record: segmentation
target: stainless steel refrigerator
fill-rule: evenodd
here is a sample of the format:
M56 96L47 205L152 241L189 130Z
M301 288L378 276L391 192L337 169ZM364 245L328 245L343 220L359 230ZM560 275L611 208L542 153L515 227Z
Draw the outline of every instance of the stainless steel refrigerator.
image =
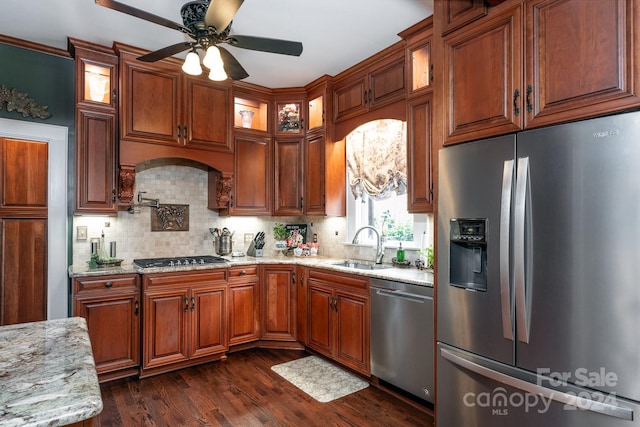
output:
M436 421L438 427L530 426L597 427L640 426L640 111L566 124L444 148L439 154L437 322L437 370Z

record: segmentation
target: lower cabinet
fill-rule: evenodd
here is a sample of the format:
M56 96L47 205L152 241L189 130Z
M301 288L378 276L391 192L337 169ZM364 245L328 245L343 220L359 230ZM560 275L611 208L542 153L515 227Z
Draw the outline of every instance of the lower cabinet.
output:
M228 347L228 341L226 324L227 294L226 270L193 272L159 273L144 275L143 286L144 315L143 322L143 357L141 377L172 370L178 368L223 358Z
M124 275L102 276L75 278L73 284L73 303L74 315L82 317L86 319L98 376L100 382L139 374L140 360L140 280L138 274Z
M249 266L233 267L229 269L229 346L259 340L259 279L256 265Z
M343 274L317 269L308 269L306 284L307 290L307 342L308 347L333 359L365 375L370 375L370 336L368 279L363 276Z
M261 299L262 313L261 332L260 336L262 340L285 341L296 341L296 290L296 267L291 265L271 265L262 267L262 294Z

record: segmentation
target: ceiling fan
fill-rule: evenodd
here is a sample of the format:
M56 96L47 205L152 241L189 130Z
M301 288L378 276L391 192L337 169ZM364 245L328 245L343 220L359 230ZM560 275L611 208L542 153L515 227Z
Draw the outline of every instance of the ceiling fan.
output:
M209 78L213 80L224 80L228 77L234 80L240 80L250 76L231 53L219 45L225 43L235 47L259 51L296 56L300 56L303 48L302 43L293 41L251 36L235 35L230 35L231 21L245 0L198 0L185 3L181 9L183 25L150 13L113 0L95 0L96 4L152 22L170 28L177 30L191 37L194 41L187 41L171 45L139 57L137 59L146 62L153 62L190 49L182 68L186 73L196 75L201 74L200 59L196 49L201 49L206 52L202 63L210 69Z

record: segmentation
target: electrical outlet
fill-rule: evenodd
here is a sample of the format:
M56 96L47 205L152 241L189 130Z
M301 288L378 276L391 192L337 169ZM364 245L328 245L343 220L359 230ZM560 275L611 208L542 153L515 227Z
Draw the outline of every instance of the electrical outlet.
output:
M77 240L87 240L87 235L88 233L87 226L77 226Z
M254 238L254 234L252 233L245 233L244 236L244 243L246 244L250 244Z

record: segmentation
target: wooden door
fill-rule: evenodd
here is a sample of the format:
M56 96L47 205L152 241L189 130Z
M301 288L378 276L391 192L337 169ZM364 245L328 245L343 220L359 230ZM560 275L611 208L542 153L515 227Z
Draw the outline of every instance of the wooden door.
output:
M325 215L325 139L325 131L314 131L307 136L306 142L305 163L304 173L305 175L305 195L304 200L305 214L310 215Z
M177 362L186 361L188 357L188 332L191 303L187 289L145 292L144 296L143 361L143 369L158 367Z
M292 139L276 139L274 150L274 168L275 172L274 205L273 215L302 215L304 211L304 172L303 174L304 161L303 138L299 137Z
M138 53L130 53L122 51L120 67L121 73L120 120L121 138L134 141L149 143L155 143L174 146L184 144L184 125L181 121L182 113L181 109L182 101L180 97L182 80L181 79L182 72L172 64L160 60L150 65L137 60Z
M369 374L370 368L369 315L369 306L368 297L345 293L336 290L335 314L336 344L335 342L334 356L337 360L367 375Z
M308 295L307 299L308 307L308 314L307 345L311 348L322 353L330 356L332 355L333 339L332 321L333 313L333 289L323 285L319 282L308 280Z
M205 356L226 351L227 347L226 318L226 286L218 286L209 288L193 289L190 296L191 328L190 357L192 358Z
M232 215L267 215L271 213L272 176L273 172L272 165L271 139L267 137L236 135L235 140L235 157L233 190L230 195L229 210Z
M637 51L640 40L640 25L636 2L628 0L590 1L578 0L535 0L526 2L525 20L526 28L526 74L524 91L527 127L544 125L618 111L640 105L638 90L640 83L637 61Z
M408 183L408 211L412 213L425 213L433 211L432 152L432 93L408 101L407 167Z
M333 94L333 122L339 122L367 111L368 106L368 95L367 76L364 72L360 72L334 83Z
M369 72L368 77L368 108L372 109L380 107L404 98L406 94L404 50L386 59L377 67Z
M133 293L104 294L85 298L76 298L75 309L75 315L83 317L87 320L88 329L92 347L97 373L101 374L127 368L139 366L140 344L139 336L140 322L139 315L140 311L139 292Z
M296 341L296 299L295 274L295 267L282 266L278 267L265 267L263 270L262 311L262 325L261 338L267 340L292 341Z
M48 145L44 142L0 138L0 285L0 325L45 320L47 315L47 265Z
M521 84L522 80L521 14L519 6L497 15L493 18L472 23L444 38L444 116L444 144L466 141L520 130L522 126L521 96L523 96Z
M185 145L190 147L208 150L228 152L232 151L232 140L230 136L231 124L230 119L231 91L227 84L213 82L205 78L185 76L184 99L185 104L183 109L184 113L183 125L187 128L182 130L186 138Z
M116 155L117 121L114 113L77 108L76 118L78 131L76 149L76 212L91 213L113 213L117 211L116 198L116 184L115 180L116 172Z
M230 336L228 345L232 345L259 339L259 327L258 282L245 283L229 285L229 303L230 307L229 326Z

